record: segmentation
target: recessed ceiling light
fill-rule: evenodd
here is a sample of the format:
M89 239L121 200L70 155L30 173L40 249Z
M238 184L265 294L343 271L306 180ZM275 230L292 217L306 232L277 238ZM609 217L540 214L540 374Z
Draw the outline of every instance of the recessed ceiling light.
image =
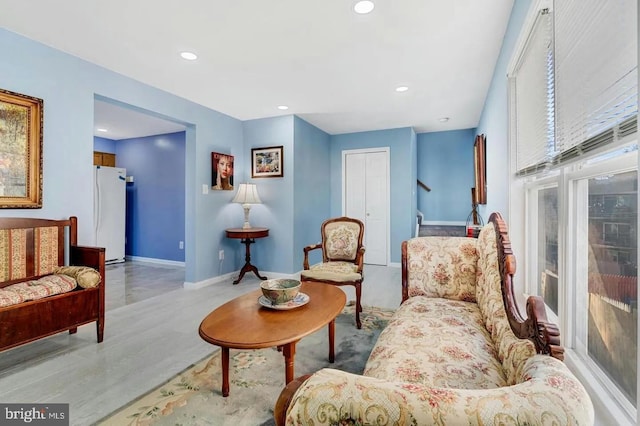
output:
M410 89L406 86L400 86L395 89L398 92L405 92L409 90Z
M106 132L109 131L105 128L97 128L96 130L99 132Z
M439 122L446 123L444 122L448 122L450 118L448 117L441 117L440 119L439 117Z
M362 1L358 1L354 6L354 11L359 14L367 14L371 12L374 8L375 6L373 2L374 1L364 0Z
M195 53L187 51L184 51L180 53L180 55L183 59L191 61L196 60L198 57Z
M279 110L288 110L289 107L285 105L281 105L277 107Z

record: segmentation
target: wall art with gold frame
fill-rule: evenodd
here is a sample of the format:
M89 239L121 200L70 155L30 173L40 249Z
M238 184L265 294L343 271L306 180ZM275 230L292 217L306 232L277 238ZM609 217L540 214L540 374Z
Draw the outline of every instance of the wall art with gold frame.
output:
M42 208L42 157L43 135L43 100L41 99L0 89L0 208Z

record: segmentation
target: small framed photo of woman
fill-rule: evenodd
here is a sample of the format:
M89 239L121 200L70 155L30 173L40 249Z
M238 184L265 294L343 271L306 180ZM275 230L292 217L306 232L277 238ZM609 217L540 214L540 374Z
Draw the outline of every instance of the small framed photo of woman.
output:
M283 177L283 146L275 146L277 147L255 148L251 149L252 167L252 178L269 177Z
M211 153L212 162L212 190L233 190L233 169L234 157L231 155L213 152Z

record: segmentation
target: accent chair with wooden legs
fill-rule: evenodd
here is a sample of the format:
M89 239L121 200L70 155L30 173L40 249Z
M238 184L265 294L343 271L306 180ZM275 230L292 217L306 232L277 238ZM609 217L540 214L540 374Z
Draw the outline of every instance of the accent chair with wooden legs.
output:
M314 281L338 286L351 285L355 287L356 299L356 328L361 329L360 311L362 313L361 296L363 277L363 264L365 249L363 245L364 225L359 219L345 217L327 219L321 226L321 243L304 247L304 269L301 273L301 281ZM318 249L322 249L322 262L309 266L309 252Z

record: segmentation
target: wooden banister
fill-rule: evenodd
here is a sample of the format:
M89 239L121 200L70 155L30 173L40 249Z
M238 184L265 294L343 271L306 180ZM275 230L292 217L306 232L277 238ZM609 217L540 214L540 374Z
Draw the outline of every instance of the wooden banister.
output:
M417 182L417 184L428 192L432 191L431 190L430 187L426 185L418 179Z

